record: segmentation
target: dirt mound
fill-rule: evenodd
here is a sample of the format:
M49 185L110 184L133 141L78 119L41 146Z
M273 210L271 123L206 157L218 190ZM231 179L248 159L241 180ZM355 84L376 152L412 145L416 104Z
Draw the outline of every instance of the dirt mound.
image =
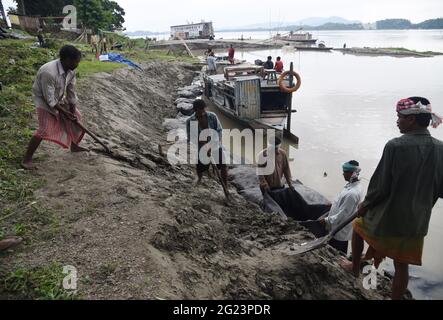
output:
M40 152L39 174L47 183L37 193L37 203L58 222L56 228L49 226L34 236L33 242L14 253L2 257L2 268L5 273L21 267L29 268L47 265L50 261L76 267L79 273L79 294L86 299L365 299L381 299L386 297L387 288L382 289L383 295L363 290L355 279L340 268L338 262L338 253L331 248L298 257L288 257L280 252L292 243L313 238L294 222L284 222L277 216L265 214L257 205L248 202L231 188L236 202L228 206L225 201L223 190L216 180L206 178L200 187L193 187L195 176L192 166L171 166L159 152L158 145L166 141L166 133L162 127L165 118L175 117L177 111L174 105L176 88L191 83L193 76L193 66L184 64L155 62L143 65L143 72L126 69L118 70L112 74L100 74L79 84L81 110L87 125L101 136L118 154L118 159L112 159L97 152L75 156L47 143ZM97 148L88 138L85 144Z

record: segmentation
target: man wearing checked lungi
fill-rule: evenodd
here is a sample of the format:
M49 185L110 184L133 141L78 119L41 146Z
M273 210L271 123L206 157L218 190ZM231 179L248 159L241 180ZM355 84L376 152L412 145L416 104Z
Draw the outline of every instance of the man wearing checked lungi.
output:
M395 270L392 291L392 298L396 300L402 299L407 290L409 279L409 265L421 266L425 238L428 234L432 210L438 199L443 197L443 142L432 137L427 127L431 124L435 129L442 123L442 119L433 112L429 100L421 97L412 97L398 102L397 107L398 120L397 124L402 136L392 140L386 145L382 158L371 180L365 200L360 207L358 213L360 218L354 222L353 249L353 264L344 266L352 269L356 277L360 276L361 258L365 242L370 246L365 259L370 260L374 259L377 268L384 258L388 257L394 260Z
M73 153L89 151L79 146L79 144L84 136L85 132L58 110L62 108L74 115L76 119L80 120L81 116L77 109L78 101L76 91L76 77L75 70L78 66L81 60L81 52L73 46L66 45L60 51L60 59L52 61L42 66L38 72L33 87L33 96L38 117L39 126L30 142L23 162L22 167L28 170L37 169L32 161L34 153L38 148L43 140L54 142L66 149L70 149Z

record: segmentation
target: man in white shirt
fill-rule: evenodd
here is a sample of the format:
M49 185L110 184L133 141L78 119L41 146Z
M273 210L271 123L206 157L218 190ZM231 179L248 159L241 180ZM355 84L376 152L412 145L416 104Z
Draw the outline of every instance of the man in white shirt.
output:
M73 46L66 45L60 50L60 59L49 62L41 67L36 77L33 87L33 96L38 116L39 127L30 141L25 157L22 164L23 168L30 170L35 168L32 162L33 156L43 140L54 142L67 149L69 148L72 152L83 152L88 150L78 146L84 136L85 132L59 112L61 108L69 112L80 121L81 116L77 109L78 101L76 90L76 77L75 70L78 66L81 60L81 52Z
M326 217L319 220L320 225L319 228L312 226L313 227L311 231L318 237L324 236L339 225L345 220L357 212L358 207L362 200L362 189L359 177L361 170L358 162L353 160L344 164L343 167L343 174L344 178L348 183L333 202L330 211ZM352 223L350 223L336 235L330 243L331 246L345 254L348 254L349 241L352 241L353 230Z
M207 57L208 69L208 73L211 75L215 75L217 72L217 67L216 60L217 60L213 52L210 52L208 58Z

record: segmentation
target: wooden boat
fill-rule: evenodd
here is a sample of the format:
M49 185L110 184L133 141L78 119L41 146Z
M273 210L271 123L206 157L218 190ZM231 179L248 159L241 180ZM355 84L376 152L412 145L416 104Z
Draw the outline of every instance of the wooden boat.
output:
M298 51L330 51L334 48L331 47L327 47L311 46L294 46L294 48Z
M232 119L239 121L243 124L253 129L275 129L278 134L284 137L293 143L298 144L298 138L291 133L291 114L297 111L292 110L292 93L281 92L277 79L272 80L264 79L265 71L262 66L248 65L241 66L225 67L223 74L209 75L204 75L205 96L214 104L216 108ZM285 79L284 83L286 87L290 87L290 79Z
M298 45L294 46L295 49L299 51L330 51L334 48L331 47L327 47L323 41L322 41L317 45L319 46L305 45Z
M312 44L310 45L316 44L317 40L318 39L313 39L313 35L310 32L302 33L292 31L288 34L284 35L277 34L274 38L275 40L279 40L291 42L307 44Z

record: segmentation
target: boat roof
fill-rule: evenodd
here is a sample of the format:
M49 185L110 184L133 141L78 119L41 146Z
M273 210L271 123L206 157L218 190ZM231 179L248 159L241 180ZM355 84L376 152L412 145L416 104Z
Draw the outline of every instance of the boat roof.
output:
M212 75L207 78L211 79L214 83L222 83L222 82L231 87L234 87L234 84L236 80L245 80L260 79L261 81L261 88L277 88L279 87L278 83L272 82L274 83L268 83L268 80L266 80L260 77L255 75L245 76L239 76L234 78L230 80L226 80L224 74L218 74L216 75Z
M172 26L169 28L183 27L192 26L203 25L208 24L212 24L212 22L202 22L198 23L193 23L189 24L177 25Z

